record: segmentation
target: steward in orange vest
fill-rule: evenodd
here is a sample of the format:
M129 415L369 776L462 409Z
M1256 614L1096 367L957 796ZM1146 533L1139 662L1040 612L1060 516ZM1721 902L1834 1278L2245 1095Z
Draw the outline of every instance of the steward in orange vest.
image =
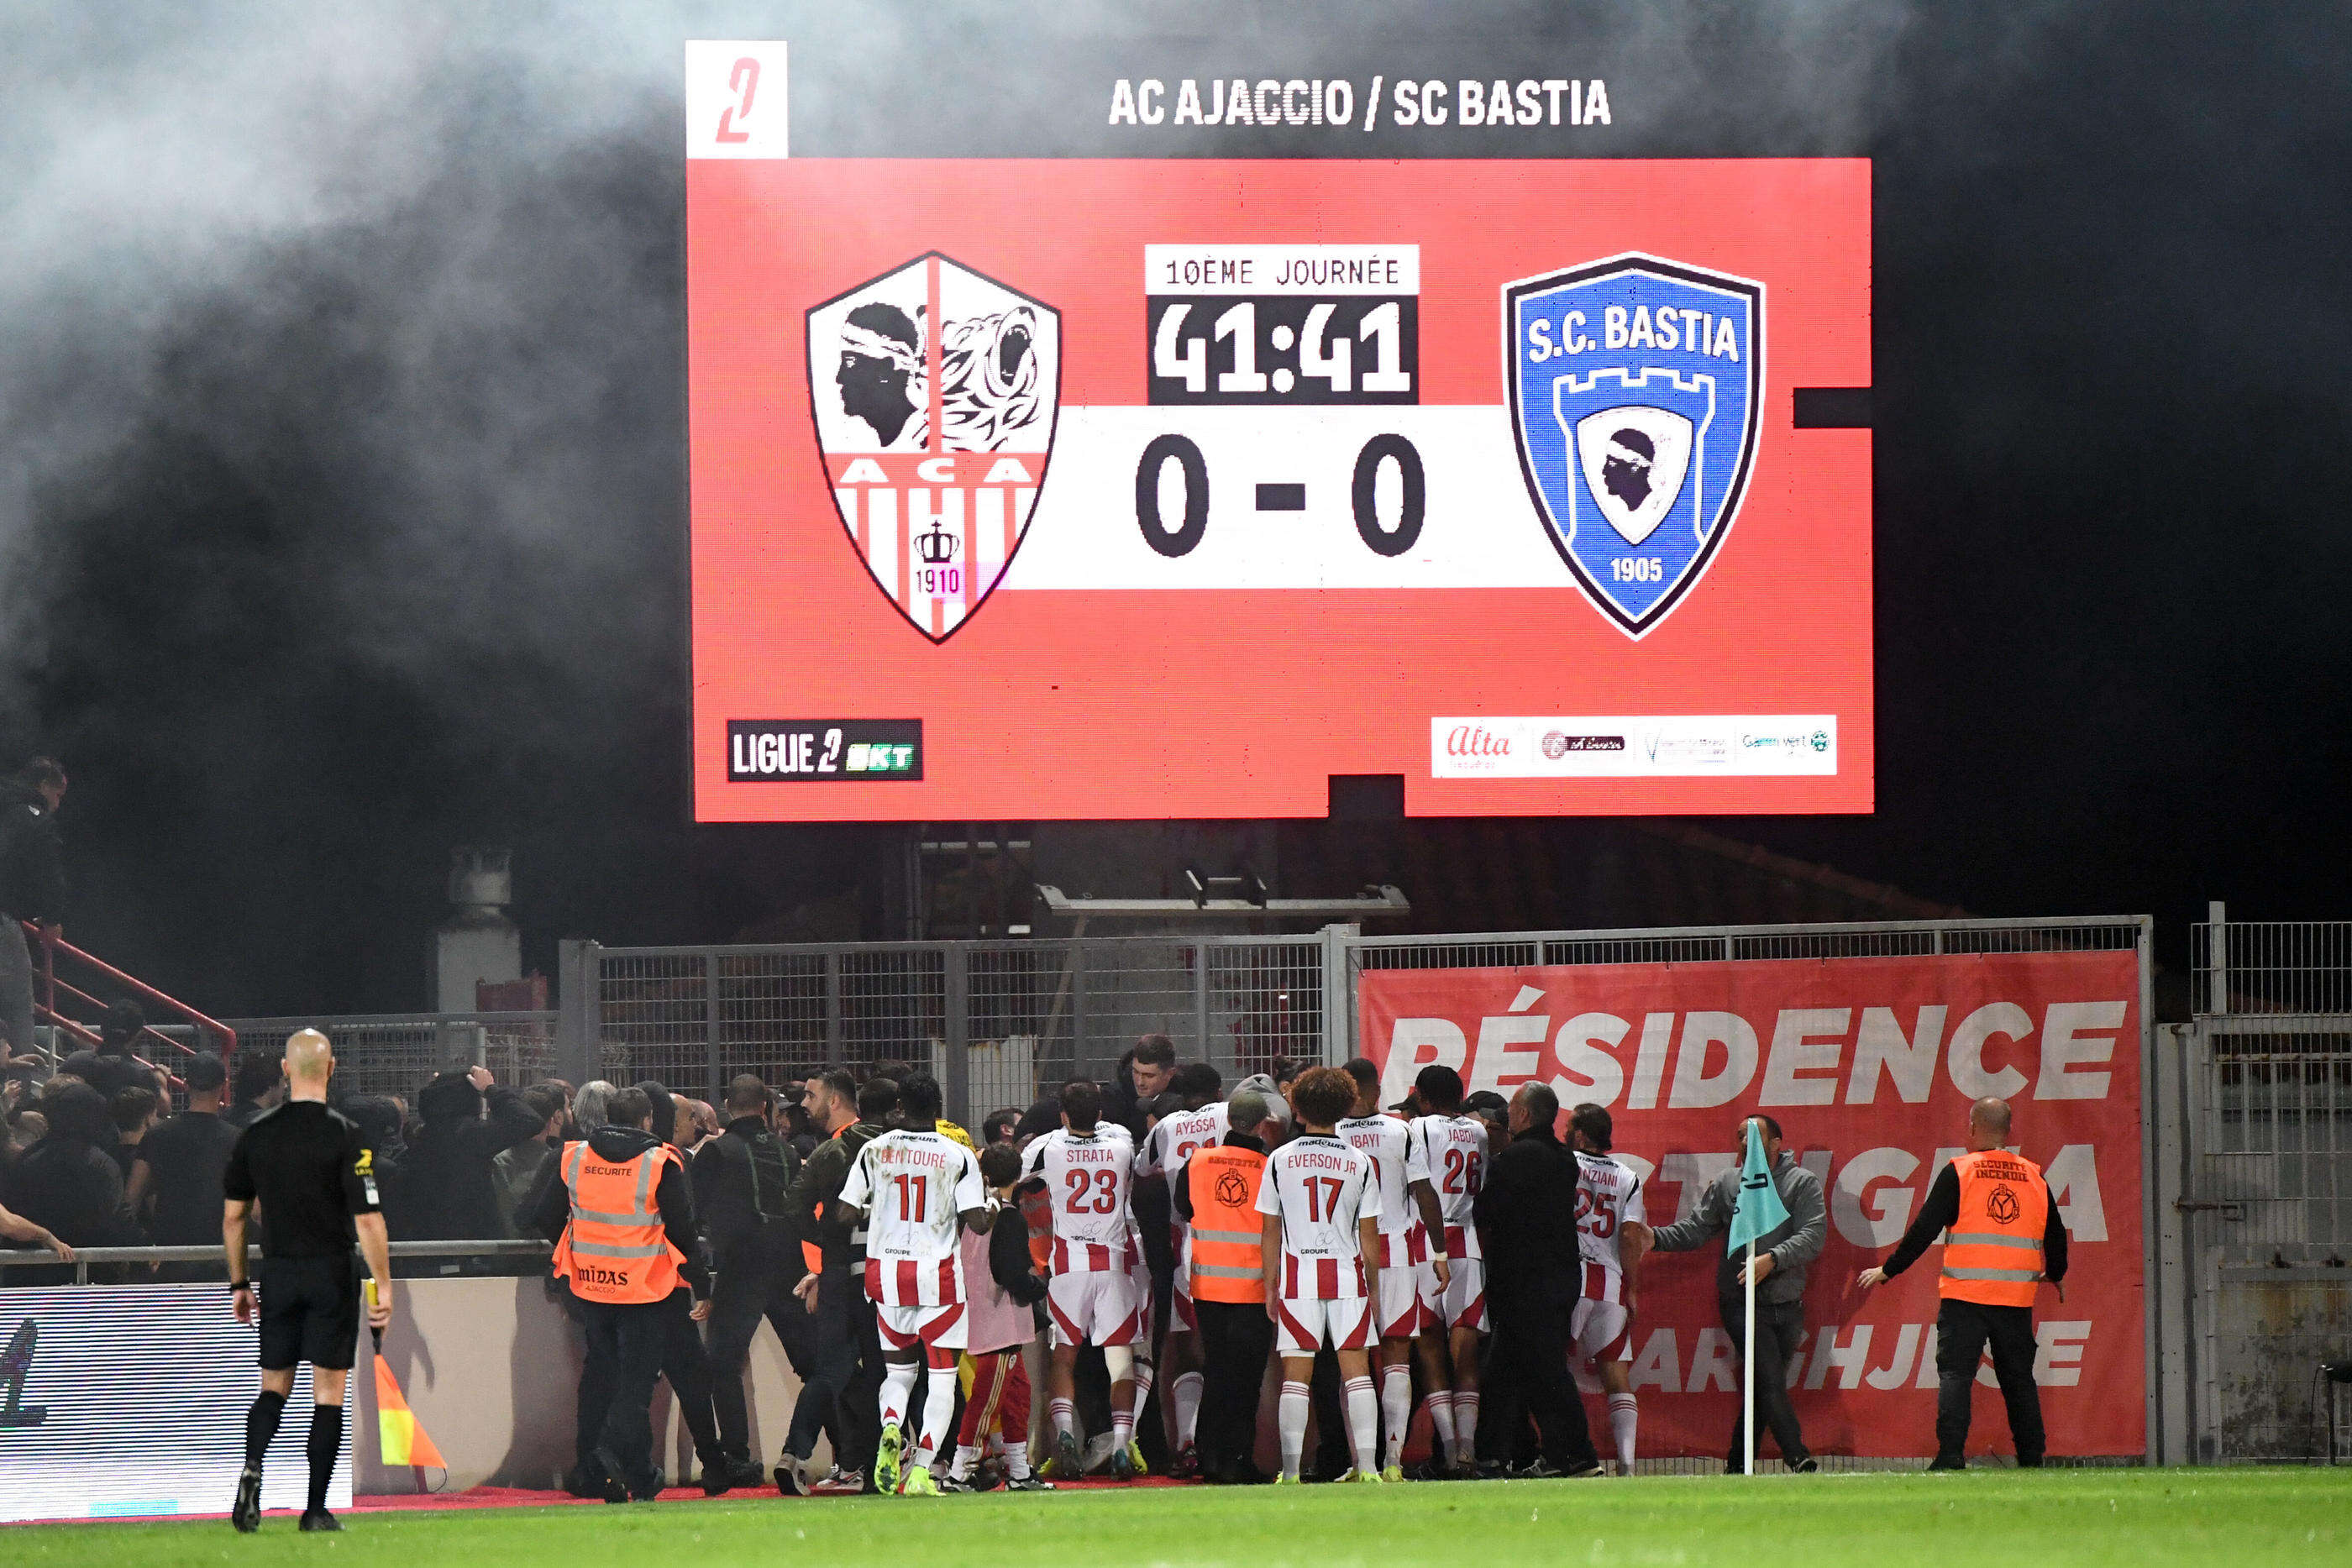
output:
M1267 1097L1255 1089L1237 1090L1227 1101L1229 1132L1220 1145L1194 1152L1171 1183L1173 1207L1191 1227L1191 1285L1203 1363L1203 1385L1196 1443L1202 1475L1213 1482L1244 1483L1262 1479L1253 1466L1262 1376L1273 1345L1274 1325L1265 1310L1262 1218L1255 1211L1268 1151L1260 1134L1271 1113Z
M553 1273L570 1286L588 1343L581 1383L583 1401L602 1387L611 1391L599 1437L580 1469L601 1470L601 1492L608 1501L644 1500L658 1493L649 1416L650 1394L663 1364L669 1315L687 1310L670 1300L684 1286L691 1290L699 1316L711 1281L699 1258L688 1179L677 1151L652 1134L653 1103L642 1090L631 1088L612 1095L609 1123L565 1147L532 1215L539 1230L555 1242Z
M1858 1281L1865 1290L1903 1272L1945 1232L1938 1291L1937 1458L1931 1469L1963 1469L1973 1387L1979 1360L1989 1343L2021 1468L2038 1468L2044 1458L2045 1437L2033 1371L2037 1347L2030 1313L2042 1281L2057 1286L2063 1302L2068 1237L2040 1167L2003 1146L2011 1134L2011 1108L1999 1098L1976 1101L1970 1111L1968 1150L1937 1175L1919 1215L1884 1265L1864 1271Z

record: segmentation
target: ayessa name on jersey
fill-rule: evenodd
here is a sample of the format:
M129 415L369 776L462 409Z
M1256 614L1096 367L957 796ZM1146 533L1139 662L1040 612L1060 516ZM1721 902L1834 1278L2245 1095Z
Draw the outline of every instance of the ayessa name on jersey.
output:
M1733 317L1694 308L1662 306L1654 312L1649 306L1610 305L1603 309L1600 340L1591 338L1586 311L1570 308L1560 317L1557 341L1549 318L1529 319L1526 333L1528 360L1533 363L1596 350L1647 350L1738 361L1742 358Z

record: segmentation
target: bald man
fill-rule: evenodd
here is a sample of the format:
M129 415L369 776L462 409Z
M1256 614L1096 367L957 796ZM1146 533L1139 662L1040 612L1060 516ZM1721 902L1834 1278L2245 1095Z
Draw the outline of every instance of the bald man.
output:
M287 1102L256 1119L239 1136L224 1172L224 1234L235 1317L240 1324L258 1323L262 1390L248 1413L246 1458L232 1511L232 1523L243 1533L259 1527L263 1458L277 1432L299 1360L314 1367L314 1411L307 1446L310 1471L308 1501L299 1527L306 1532L341 1529L325 1500L343 1435L343 1407L362 1312L357 1243L378 1289L364 1315L371 1329L382 1329L393 1315L388 1247L370 1151L358 1126L324 1103L334 1063L328 1038L306 1029L289 1038L281 1069L289 1089ZM264 1239L257 1307L247 1264L247 1222L258 1202Z
M1939 1286L1936 1469L1963 1469L1976 1372L1989 1343L2021 1468L2038 1468L2044 1458L2044 1430L2033 1374L2037 1348L2031 1311L2041 1282L2055 1285L2063 1303L2068 1235L2040 1168L2005 1146L2012 1130L2011 1109L2004 1100L1986 1097L1971 1105L1966 1152L1937 1174L1919 1215L1885 1263L1862 1271L1857 1282L1867 1291L1903 1272L1945 1231Z

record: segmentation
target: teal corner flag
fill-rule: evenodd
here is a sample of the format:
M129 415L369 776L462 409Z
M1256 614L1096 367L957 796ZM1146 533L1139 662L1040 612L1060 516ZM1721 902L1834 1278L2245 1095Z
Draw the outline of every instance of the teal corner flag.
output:
M1728 1236L1728 1246L1736 1249L1769 1233L1788 1220L1788 1212L1772 1180L1766 1159L1759 1124L1751 1118L1747 1124L1747 1146L1741 1171L1738 1193Z

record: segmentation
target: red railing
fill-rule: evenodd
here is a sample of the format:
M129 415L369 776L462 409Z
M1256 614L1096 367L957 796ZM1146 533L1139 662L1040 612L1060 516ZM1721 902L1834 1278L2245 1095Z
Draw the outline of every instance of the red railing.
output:
M158 1009L192 1027L200 1044L191 1044L160 1032L152 1023L133 1038L146 1045L149 1055L133 1058L151 1067L163 1067L178 1088L181 1078L165 1064L205 1052L205 1040L216 1049L225 1065L232 1063L236 1043L236 1030L65 941L55 927L25 923L25 929L39 942L40 984L36 1007L37 1020L51 1024L77 1044L95 1048L100 1037L92 1024L71 1018L59 1009L59 998L100 1014L110 1005L83 988L57 976L59 959L82 966L93 977L140 1000L151 1012Z

